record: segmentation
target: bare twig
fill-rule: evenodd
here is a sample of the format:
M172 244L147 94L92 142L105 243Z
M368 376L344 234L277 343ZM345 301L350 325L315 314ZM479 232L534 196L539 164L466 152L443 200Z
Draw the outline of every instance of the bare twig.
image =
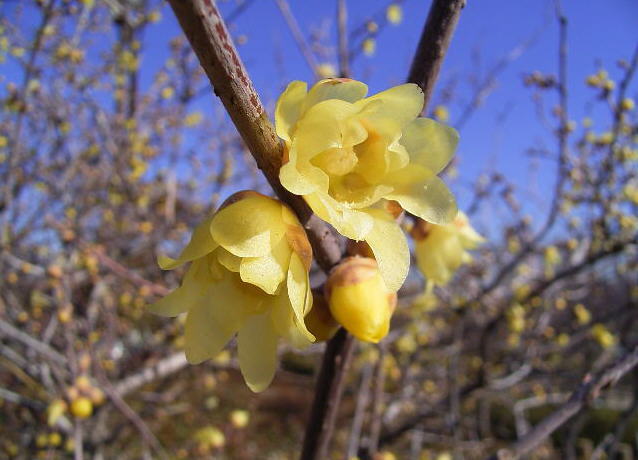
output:
M347 9L346 0L338 0L337 7L337 22L338 44L339 66L339 73L341 77L347 77L350 75L348 46L347 23Z
M308 66L318 80L319 76L317 72L318 64L313 52L300 28L298 23L291 10L287 0L276 0L277 5L294 39Z
M45 357L59 364L64 365L67 363L67 359L62 355L46 344L34 338L28 334L18 329L1 319L0 320L0 334L14 339L31 348Z
M465 0L434 0L431 7L416 51L414 56L407 80L409 82L418 84L423 90L425 98L424 110L426 108L432 96L434 85L438 77L439 71L449 45L461 12L465 5Z
M536 425L529 433L509 448L500 450L490 458L495 460L510 459L516 459L530 452L566 422L592 401L598 398L602 390L614 385L626 374L638 365L638 345L632 352L626 355L614 365L608 368L596 377L589 375L585 376L580 386L573 392L568 401L555 412Z
M301 456L301 460L315 460L328 458L328 448L335 422L344 382L343 378L347 370L352 354L354 338L341 328L328 343L324 355L321 370L315 388L315 396L311 412L310 419L307 424Z
M161 360L151 367L146 367L140 371L121 380L113 385L114 392L121 397L123 397L146 384L169 375L185 367L188 363L183 352L177 352Z

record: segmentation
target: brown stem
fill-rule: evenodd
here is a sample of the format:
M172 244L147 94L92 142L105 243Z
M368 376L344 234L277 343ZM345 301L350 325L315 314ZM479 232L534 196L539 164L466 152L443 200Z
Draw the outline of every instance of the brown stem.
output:
M432 96L434 85L437 79L442 62L446 53L461 12L465 5L466 0L433 0L416 52L414 56L407 80L408 82L418 84L423 90L425 98L424 109L426 108Z
M328 458L328 449L333 430L344 385L344 379L352 354L354 338L341 328L327 344L320 371L315 388L315 394L310 418L307 424L300 460L315 460Z
M314 215L302 197L291 194L281 186L278 176L284 155L284 149L252 83L236 50L226 26L213 0L170 0L171 6L178 20L210 81L214 88L215 93L221 100L243 140L278 197L293 208L307 232L317 261L322 268L327 271L339 261L341 253L336 236L327 225Z

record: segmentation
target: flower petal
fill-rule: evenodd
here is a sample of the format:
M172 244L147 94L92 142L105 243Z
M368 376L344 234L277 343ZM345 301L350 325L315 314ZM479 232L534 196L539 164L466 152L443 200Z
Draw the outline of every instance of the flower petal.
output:
M239 273L242 260L242 258L236 256L223 248L217 248L214 253L218 261L223 267L232 272Z
M185 351L187 359L191 364L197 364L217 355L237 331L240 325L238 315L224 305L214 304L211 296L200 298L200 302L188 311L185 327Z
M390 118L403 125L404 125L416 118L422 111L424 103L424 97L423 92L419 86L411 83L396 86L372 96L361 100L355 103L362 109L371 102L381 101L384 103L374 109L385 117Z
M259 315L251 315L240 330L238 336L238 354L240 369L247 384L253 392L260 392L266 389L273 379L277 362L277 336L271 324L270 316L266 313Z
M262 196L255 196L242 199L218 211L213 219L210 227L212 236L222 247L238 257L260 257L269 253L274 245L278 243L285 234L285 227L282 221L280 209L282 205L276 200Z
M449 163L453 156L457 146L459 138L458 132L451 127L427 118L417 118L407 125L404 129L400 142L407 150L410 156L410 161L421 165L429 169L432 173L437 174Z
M367 93L368 89L367 85L359 81L348 79L326 79L320 81L313 86L309 92L304 102L303 110L305 111L317 104L323 101L331 99L336 99L353 103L365 97Z
M379 267L379 270L388 290L392 292L398 291L407 277L410 263L410 253L406 238L398 224L390 214L382 210L375 209L365 211L374 218L374 224L371 230L366 237L365 240L372 250Z
M314 193L303 197L308 204L319 217L330 224L342 235L348 238L359 241L364 239L371 229L373 224L371 217L365 213L355 210L349 209L340 202L335 200L327 194Z
M290 259L290 264L287 276L287 288L290 301L295 317L305 333L312 337L305 327L303 319L312 306L312 296L310 290L309 274L299 256L293 252Z
M268 294L275 294L281 284L286 278L291 252L286 238L282 238L278 244L274 247L272 252L260 257L250 257L241 259L240 274L242 281L258 286Z
M395 186L395 190L384 198L395 200L407 211L429 222L437 224L446 224L452 221L458 212L455 198L448 188L441 179L421 166L411 165L393 174L391 183Z
M289 296L287 291L282 290L278 295L272 297L270 304L270 316L273 327L279 336L281 336L295 348L305 348L316 340L313 335L306 330L305 323L300 327L293 311Z
M183 280L182 285L158 301L152 304L147 307L150 312L163 316L169 317L173 317L185 312L192 308L204 294L209 284L210 278L208 271L208 263L207 258L201 258L194 261L188 269Z
M291 142L290 132L296 123L301 113L302 105L307 93L307 83L300 81L292 81L278 99L275 110L275 122L277 135L287 142Z
M214 240L210 231L210 224L214 216L210 216L195 228L190 240L176 260L165 256L158 257L158 263L161 269L166 270L171 270L185 263L199 258L213 251L218 245Z

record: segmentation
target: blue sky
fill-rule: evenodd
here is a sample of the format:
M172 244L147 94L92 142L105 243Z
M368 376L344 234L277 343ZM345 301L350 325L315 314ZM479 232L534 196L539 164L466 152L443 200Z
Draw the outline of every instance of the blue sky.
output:
M488 69L517 46L533 37L535 42L498 77L497 85L483 106L463 128L458 153L459 178L452 186L463 209L472 197L467 186L483 171L499 171L521 186L527 212L534 215L547 204L549 197L542 191L550 189L554 175L554 162L540 159L534 168L523 152L533 146L553 147L555 143L549 131L537 119L531 91L523 86L522 74L535 70L555 74L557 67L557 26L553 0L468 0L443 66L435 102L448 81L456 81L457 102L450 105L451 122L459 115L462 103L469 95L469 78ZM602 64L614 79L619 73L615 63L618 58L629 58L638 41L638 0L565 0L562 5L569 20L569 44L568 81L570 90L569 117L577 121L590 114L594 93L583 84L585 77ZM246 35L249 41L238 48L262 100L270 108L285 85L295 79L312 81L313 77L282 18L274 0L252 0L251 4L232 26L233 36ZM404 19L400 25L385 28L378 38L374 57L359 57L353 68L353 78L364 80L373 93L404 81L423 24L429 8L429 1L403 0ZM142 67L142 82L148 84L167 56L167 40L181 33L170 8L164 4L161 22L151 26L145 34ZM331 46L336 42L335 1L317 0L289 0L290 6L305 33L320 29L327 31ZM348 0L350 29L359 26L374 13L384 9L389 0ZM212 113L214 96L200 99L196 104L206 113ZM235 1L219 2L226 15L235 8ZM546 98L548 108L557 101L553 93ZM634 83L628 94L636 97L638 85ZM0 10L10 15L11 4L4 4ZM475 58L478 52L482 65L477 70ZM2 72L12 73L10 65L4 64ZM602 122L596 129L603 131L607 128Z
M467 98L469 89L468 78L476 72L473 55L480 53L483 72L521 43L535 37L534 43L498 77L498 84L483 106L463 128L458 153L460 179L454 186L462 207L472 198L464 185L486 170L499 170L527 190L527 212L534 214L546 204L544 191L552 185L554 166L552 161L542 160L532 169L523 153L529 147L542 145L552 147L555 143L550 132L537 121L531 91L522 84L522 74L535 70L556 73L558 28L554 12L554 2L547 0L470 0L462 15L442 70L439 90L449 79L456 79L459 99ZM585 77L601 65L608 69L612 78L619 73L615 63L618 58L629 58L638 41L638 2L634 0L574 0L562 2L569 24L569 39L568 83L570 90L569 110L571 119L578 121L590 114L594 92L583 85ZM271 105L287 82L296 79L312 81L312 76L273 0L255 0L231 27L234 35L247 35L248 42L239 48L251 76L264 102ZM353 77L365 80L373 93L404 81L429 5L421 0L404 0L404 20L399 26L387 27L378 38L376 54L371 58L359 57L353 68ZM322 0L290 0L291 8L305 33L325 26L335 38L335 2ZM358 26L373 13L383 9L389 2L377 0L349 0L349 27ZM165 10L164 19L156 29L158 33L177 26L169 10ZM451 121L459 114L460 106L451 104ZM555 94L547 96L548 108L556 102ZM221 4L226 13L234 8L232 2ZM635 96L637 86L633 84L629 94ZM276 55L282 58L277 64Z

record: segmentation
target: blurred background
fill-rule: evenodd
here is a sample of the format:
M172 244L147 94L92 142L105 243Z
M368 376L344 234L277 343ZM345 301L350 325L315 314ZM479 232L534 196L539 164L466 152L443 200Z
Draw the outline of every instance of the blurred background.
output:
M323 348L320 344L300 353L281 347L281 367L269 389L257 396L244 387L231 345L213 361L190 367L183 356L183 322L154 317L144 307L179 284L181 271L161 273L155 261L159 253L174 254L188 239L191 229L230 194L243 188L271 192L212 90L167 3L153 0L0 0L0 458L176 458L285 459L297 457ZM565 401L586 375L606 367L638 343L638 114L634 102L638 96L638 3L632 0L602 1L484 0L467 2L445 61L427 115L458 128L462 139L454 161L443 174L474 226L487 240L448 284L425 296L423 276L414 268L403 289L390 334L381 345L359 344L348 377L333 446L334 458L428 459L481 458L518 438ZM336 2L315 0L225 0L218 3L257 90L271 114L279 94L292 79L311 82L338 74ZM404 81L430 5L424 0L348 0L347 5L348 60L353 78L367 82L372 94ZM536 448L533 458L635 458L638 450L638 373L634 371Z

